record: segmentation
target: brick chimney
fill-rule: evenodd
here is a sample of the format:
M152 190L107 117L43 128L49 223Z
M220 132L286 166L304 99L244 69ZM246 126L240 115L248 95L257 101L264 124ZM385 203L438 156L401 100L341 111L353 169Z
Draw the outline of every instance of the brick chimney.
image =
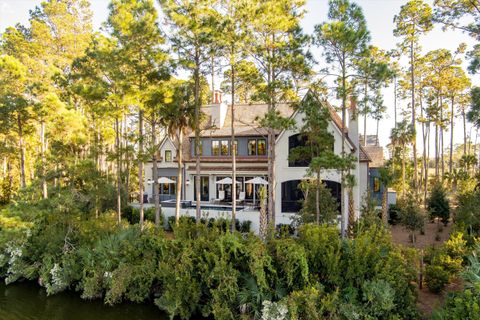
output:
M355 146L358 150L359 146L359 135L358 116L358 112L355 98L351 96L350 101L350 106L348 110L348 135L349 137L355 145Z
M215 89L214 94L213 104L221 104L222 102L222 91L218 90L216 90Z

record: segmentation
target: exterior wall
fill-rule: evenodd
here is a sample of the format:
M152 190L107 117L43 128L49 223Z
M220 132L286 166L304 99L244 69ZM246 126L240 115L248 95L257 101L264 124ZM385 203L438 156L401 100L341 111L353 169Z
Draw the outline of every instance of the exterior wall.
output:
M368 163L362 161L359 165L359 174L358 183L360 195L360 199L362 203L364 198L367 194L369 189L369 172Z
M165 177L173 176L177 176L177 163L173 161L175 157L176 153L176 148L172 141L167 137L160 146L159 150L160 158L157 163L158 173L159 171L158 177L167 176ZM144 193L147 197L148 201L153 197L153 184L148 182L153 180L153 162L148 162L144 164ZM169 150L172 152L172 162L165 162L165 150Z
M291 136L299 133L298 129L286 130L279 137L276 144L276 157L275 161L276 179L276 186L275 184L276 196L275 211L277 216L282 214L281 207L281 184L286 181L293 180L304 179L308 178L307 173L308 167L289 167L289 163L288 159L289 153L289 142L288 138ZM341 154L341 133L331 122L329 125L329 130L334 136L334 153ZM341 174L336 170L326 170L321 173L322 179L341 183ZM296 113L295 119L298 128L303 120L303 114ZM348 145L345 150L348 150Z

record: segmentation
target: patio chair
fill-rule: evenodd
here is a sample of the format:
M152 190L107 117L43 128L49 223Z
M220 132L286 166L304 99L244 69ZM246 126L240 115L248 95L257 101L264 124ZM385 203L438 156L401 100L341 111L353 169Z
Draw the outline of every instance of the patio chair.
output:
M220 190L219 193L219 194L218 198L214 200L214 203L219 203L225 200L225 192L224 190Z
M239 193L239 197L238 197L237 201L240 205L240 203L244 204L245 200L245 195L246 197L245 191L244 193L243 191Z

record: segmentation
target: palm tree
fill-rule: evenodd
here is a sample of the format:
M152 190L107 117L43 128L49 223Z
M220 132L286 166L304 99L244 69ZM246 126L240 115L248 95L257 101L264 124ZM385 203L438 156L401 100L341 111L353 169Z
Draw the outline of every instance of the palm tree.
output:
M354 203L353 190L356 184L355 176L350 173L346 175L344 182L348 195L348 233L349 237L353 237L354 231L355 216Z
M404 195L406 188L406 179L405 174L406 160L406 156L407 146L413 141L414 137L414 133L413 128L411 124L405 120L399 122L396 127L392 129L390 138L394 147L399 147L402 152L402 195Z
M183 143L184 137L188 129L194 127L195 123L194 124L195 105L193 101L193 84L189 81L172 80L172 98L169 103L164 104L164 107L160 110L161 118L161 124L164 126L167 133L176 143L177 151L177 155L176 157L178 166L177 169L176 193L175 220L176 224L178 225L180 216L180 207L182 187L183 151Z

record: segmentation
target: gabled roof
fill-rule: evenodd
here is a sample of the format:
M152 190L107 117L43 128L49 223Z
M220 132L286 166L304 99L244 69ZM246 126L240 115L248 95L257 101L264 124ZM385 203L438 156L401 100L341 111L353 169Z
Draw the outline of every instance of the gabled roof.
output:
M379 146L374 146L368 145L362 147L365 151L368 156L370 157L371 161L370 167L375 168L383 167L384 163L384 154L383 147Z

